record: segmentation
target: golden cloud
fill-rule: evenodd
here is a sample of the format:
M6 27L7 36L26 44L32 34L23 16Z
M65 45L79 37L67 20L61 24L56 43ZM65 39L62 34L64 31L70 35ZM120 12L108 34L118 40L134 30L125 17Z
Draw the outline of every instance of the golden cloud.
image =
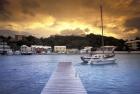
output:
M39 37L47 37L51 35L58 34L62 34L62 31L65 35L67 33L76 34L77 36L78 31L80 36L81 32L86 34L92 33L97 34L101 34L100 23L100 13L99 6L100 0L48 0L0 0L0 29L6 29L13 30L21 32L28 32ZM140 34L138 23L136 19L140 19L140 12L139 7L140 1L138 0L103 0L103 14L105 35L110 36L112 36L118 38L128 38L132 36L135 37ZM88 28L90 30L87 32L82 32L86 29ZM127 33L128 37L124 37ZM130 22L132 22L135 24L130 24ZM129 32L126 32L127 29ZM133 29L129 29L133 27ZM82 30L80 31L77 30Z

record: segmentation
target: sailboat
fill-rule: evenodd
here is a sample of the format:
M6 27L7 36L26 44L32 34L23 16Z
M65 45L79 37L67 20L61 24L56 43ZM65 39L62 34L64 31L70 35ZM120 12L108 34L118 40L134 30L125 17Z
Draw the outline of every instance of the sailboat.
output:
M82 56L81 59L84 63L97 64L112 64L117 63L114 61L116 61L115 57L114 59L115 55L114 51L116 47L114 46L104 46L104 39L103 34L104 36L103 20L103 12L102 14L103 10L102 4L101 0L100 0L101 4L100 4L101 18L101 22L102 36L102 47L99 49L103 52L99 54L95 54L90 56Z
M100 48L102 49L100 50L103 50L103 53L92 55L92 56L88 63L93 64L112 64L116 63L115 55L114 50L116 47L114 46L104 46Z
M117 46L104 46L100 47L97 51L94 52L96 53L98 54L96 54L85 56L81 56L81 60L85 63L94 64L111 64L116 63L115 60L116 62L115 55L114 51L116 47Z

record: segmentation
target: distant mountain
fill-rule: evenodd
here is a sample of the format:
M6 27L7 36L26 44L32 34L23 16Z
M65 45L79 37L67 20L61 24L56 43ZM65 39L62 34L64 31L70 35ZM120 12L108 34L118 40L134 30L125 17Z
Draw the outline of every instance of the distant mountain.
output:
M19 33L15 31L2 29L1 31L0 29L0 36L5 36L5 37L9 36L13 37L17 34Z
M29 33L25 32L19 33L21 32L10 30L4 29L0 29L0 36L3 36L8 37L9 36L14 37L14 36L19 34L26 35L31 35Z

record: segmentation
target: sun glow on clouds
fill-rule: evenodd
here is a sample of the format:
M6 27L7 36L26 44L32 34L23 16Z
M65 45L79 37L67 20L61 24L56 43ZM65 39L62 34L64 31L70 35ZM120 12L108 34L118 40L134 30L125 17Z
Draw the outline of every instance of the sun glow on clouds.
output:
M38 37L47 37L51 35L72 33L70 34L72 34L76 33L77 35L84 34L94 33L95 34L101 34L100 19L99 0L0 0L0 30L6 29L21 32L26 32L32 34L30 35L35 35ZM104 35L111 36L118 38L126 38L126 34L128 38L132 36L135 37L140 35L140 9L139 11L140 0L118 0L116 3L116 0L103 0L103 8L104 30Z
M92 33L95 34L101 34L100 18L99 20L98 18L98 22L95 18L92 22L97 24L92 24L87 21L86 21L79 19L71 19L73 20L67 19L62 20L58 19L54 18L56 17L51 16L38 14L38 15L35 16L34 19L29 20L31 21L15 22L9 22L8 25L9 23L8 27L6 22L5 24L6 28L12 30L18 31L22 33L23 32L27 32L35 36L40 37L49 37L51 35L59 35L63 34L68 35L72 34L73 35L84 35ZM124 31L123 27L120 26L122 25L117 22L118 20L121 23L123 23L123 19L125 18L121 17L117 18L117 21L116 20L115 18L110 18L105 17L104 26L104 35L107 36L112 36L118 38L122 38L123 31ZM131 34L135 34L136 32L132 31ZM129 34L127 35L130 35L130 33L128 32ZM80 32L79 33L79 34L76 33ZM94 21L95 19L95 23Z
M43 35L49 35L49 34L53 35L57 34L61 34L61 31L67 30L71 30L72 31L78 29L83 30L81 31L86 31L83 33L88 34L92 33L97 34L101 34L101 29L97 27L94 27L90 24L80 22L76 21L71 21L73 22L69 21L55 21L54 19L50 19L50 21L46 20L46 22L36 23L32 23L30 27L29 25L31 31L34 32L37 30L42 31L42 33L40 33L40 37L41 35L45 36ZM49 22L51 23L47 23L47 21ZM110 34L109 36L111 36Z
M46 27L50 27L51 26L55 23L55 19L53 17L49 16L47 17L40 17L39 19L35 19L35 21L31 22L28 23L27 29L33 30L32 29L34 30L35 29L45 29Z
M70 21L69 19L62 20L58 20L55 18L51 16L37 15L34 20L23 22L25 21L21 22L12 22L8 23L9 25L5 28L13 30L20 32L27 32L38 37L49 37L51 35L62 34L62 31L66 31L64 32L66 33L64 34L69 33L71 32L69 31L73 31L72 33L73 35L75 30L79 30L79 35L84 33L84 35L92 33L97 34L101 34L100 20L98 23L98 26L92 24L79 20L75 19ZM104 31L104 35L109 36L111 36L118 37L116 33L115 35L114 32L110 32L111 30L105 28ZM107 23L107 21L105 27L111 28L115 28L116 26L116 24L112 23ZM78 33L78 32L75 32L75 34ZM65 32L68 31L70 32ZM6 22L5 24L7 24Z
M50 16L46 17L42 17L38 20L28 23L26 23L24 30L34 33L36 33L38 34L33 34L36 35L43 36L43 38L46 34L46 36L58 34L61 34L61 31L66 30L74 30L78 28L82 30L84 30L88 28L88 29L92 30L94 28L89 24L83 23L75 20L73 21L61 20L57 20L53 17ZM14 29L19 30L18 28L14 28ZM85 32L85 34L88 33L90 32ZM43 32L41 33L37 33L38 32ZM22 26L21 30L23 28Z
M79 29L83 30L87 28L89 28L90 30L91 26L90 25L80 22L75 21L73 22L62 21L63 22L59 21L61 22L58 22L58 26L56 28L61 31L62 30L68 29L73 30L77 28L81 28Z
M28 22L24 23L20 23L16 24L17 23L11 23L12 27L13 28L9 27L12 29L17 31L22 32L23 30L33 34L34 35L40 37L47 37L51 35L61 34L61 31L68 30L72 30L70 31L74 30L79 29L83 31L84 31L85 36L87 34L93 33L96 34L101 34L101 28L99 27L94 26L90 24L78 21L56 21L56 19L50 16L49 17L45 17L41 19L39 19L39 21L30 22L26 23ZM105 28L104 34L107 36L113 36L111 35L115 36L115 34L105 31L107 30ZM110 27L114 27L114 25L110 24L107 25Z

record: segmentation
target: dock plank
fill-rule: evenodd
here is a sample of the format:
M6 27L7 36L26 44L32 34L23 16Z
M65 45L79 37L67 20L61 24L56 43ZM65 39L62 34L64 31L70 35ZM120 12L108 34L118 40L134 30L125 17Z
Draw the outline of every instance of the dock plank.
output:
M41 93L42 94L87 94L87 93L79 77L77 76L76 75L76 71L75 73L74 67L73 67L71 62L60 62L57 67L57 68L50 78L49 80L43 89Z

